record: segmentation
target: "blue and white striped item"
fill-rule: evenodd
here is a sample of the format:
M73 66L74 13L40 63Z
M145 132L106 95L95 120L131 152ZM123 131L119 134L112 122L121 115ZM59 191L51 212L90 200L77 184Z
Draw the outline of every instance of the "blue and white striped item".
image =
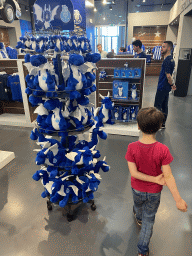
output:
M156 60L161 60L161 52L162 46L155 46L152 51L153 53L153 59Z

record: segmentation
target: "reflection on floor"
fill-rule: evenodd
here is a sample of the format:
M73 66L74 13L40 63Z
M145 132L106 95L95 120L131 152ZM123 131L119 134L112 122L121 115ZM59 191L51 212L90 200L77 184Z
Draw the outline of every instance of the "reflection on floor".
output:
M129 143L138 140L138 137L118 136L110 135L106 141L100 140L98 148L102 156L106 156L106 160L111 167L108 173L101 172L102 178L99 188L95 195L96 211L91 211L89 204L78 206L78 213L75 221L69 223L66 218L66 209L63 210L63 217L61 208L56 206L51 212L47 212L46 199L41 198L42 188L41 182L35 182L31 177L38 168L35 164L35 153L33 149L37 148L34 141L29 140L31 128L10 127L0 126L0 150L15 152L16 158L0 171L0 256L93 256L136 256L139 231L135 223L132 211L133 204L131 191L130 176L124 156ZM175 97L170 93L169 108L169 113L166 130L158 132L157 140L167 145L174 159L171 166L180 194L188 205L188 212L184 213L177 210L174 200L168 188L164 187L161 197L161 203L157 214L150 245L150 256L187 256L192 255L192 179L192 148L192 127L191 123L192 117L192 97L182 98ZM143 107L153 106L157 82L157 77L147 77Z

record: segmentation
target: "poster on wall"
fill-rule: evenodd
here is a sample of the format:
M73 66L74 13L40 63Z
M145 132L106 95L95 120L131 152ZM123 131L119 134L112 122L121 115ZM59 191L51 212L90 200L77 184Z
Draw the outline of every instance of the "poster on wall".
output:
M20 24L21 32L21 36L25 36L25 32L32 32L32 25L30 21L22 20L20 18Z
M71 0L41 0L36 0L33 7L34 11L33 10L34 14L35 26L36 31L45 30L59 29L60 30L74 30L74 11L73 4Z
M74 8L74 24L79 26L84 29L86 29L86 15L85 4L85 0L72 0L72 1Z

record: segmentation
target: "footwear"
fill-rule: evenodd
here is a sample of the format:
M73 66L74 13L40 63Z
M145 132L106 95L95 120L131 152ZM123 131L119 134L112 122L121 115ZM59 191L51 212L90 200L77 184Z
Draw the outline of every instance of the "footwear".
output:
M148 252L144 254L138 253L138 255L136 256L149 256L149 250Z
M163 125L162 123L162 125L161 129L165 129L166 128L164 123Z
M137 223L141 228L142 222L143 221L138 220L136 217L136 213L134 209L134 206L133 209L133 213Z

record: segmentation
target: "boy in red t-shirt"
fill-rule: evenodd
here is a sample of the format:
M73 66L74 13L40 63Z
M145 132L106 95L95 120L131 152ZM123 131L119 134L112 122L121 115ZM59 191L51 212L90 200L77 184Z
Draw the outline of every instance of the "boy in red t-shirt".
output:
M157 212L160 202L161 193L164 184L168 187L174 198L177 207L179 211L187 212L187 204L181 197L177 189L176 184L169 164L174 160L167 146L155 140L156 133L162 126L164 118L163 113L153 106L148 108L144 108L139 111L137 117L138 129L142 131L143 136L140 140L129 144L125 158L128 163L128 167L131 174L131 184L134 202L133 211L135 217L138 225L141 226L141 231L139 236L138 249L138 256L149 256L149 243L152 235L156 212Z

